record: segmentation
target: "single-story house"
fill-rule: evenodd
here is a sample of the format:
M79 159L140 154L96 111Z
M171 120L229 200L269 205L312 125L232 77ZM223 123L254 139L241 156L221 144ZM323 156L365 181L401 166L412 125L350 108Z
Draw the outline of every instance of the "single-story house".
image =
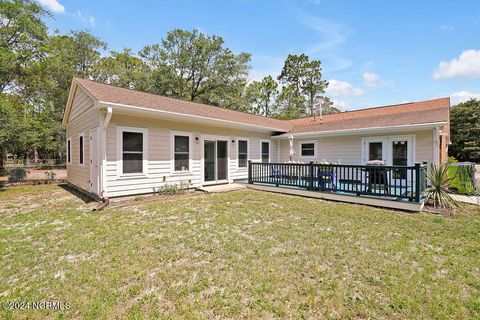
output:
M289 136L292 135L295 152L294 161L304 162L321 161L345 164L363 164L372 160L383 160L386 165L397 165L410 166L417 162L441 163L446 161L449 141L449 121L450 99L444 98L357 110L329 115L290 120L278 120L189 101L180 100L99 83L75 77L72 82L63 120L67 139L67 166L68 182L98 197L113 197L148 193L165 184L183 183L195 187L248 179L248 161L281 163L289 161L290 153Z

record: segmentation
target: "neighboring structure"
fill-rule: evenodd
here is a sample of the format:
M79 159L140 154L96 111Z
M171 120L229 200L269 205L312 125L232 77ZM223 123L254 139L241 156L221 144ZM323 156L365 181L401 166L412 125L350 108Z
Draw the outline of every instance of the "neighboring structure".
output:
M67 173L69 183L100 197L111 197L147 193L163 185L182 182L194 187L217 183L227 183L247 178L248 160L268 162L285 162L289 160L289 147L288 136L293 133L296 152L295 161L326 161L347 164L364 164L370 160L383 160L389 165L412 165L416 162L446 162L449 139L449 98L445 98L346 112L324 116L322 122L317 118L306 118L287 121L273 119L197 103L150 94L103 84L84 79L74 78L72 83L63 121L67 138Z

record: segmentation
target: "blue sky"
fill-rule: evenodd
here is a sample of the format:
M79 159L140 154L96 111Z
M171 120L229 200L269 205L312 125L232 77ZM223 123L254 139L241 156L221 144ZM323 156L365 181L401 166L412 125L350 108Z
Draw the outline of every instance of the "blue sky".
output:
M332 0L274 1L247 0L237 1L98 1L38 0L54 14L47 24L53 29L57 28L64 32L71 30L87 29L108 43L110 50L121 50L125 47L138 51L145 45L159 42L169 30L176 28L187 29L198 29L205 33L219 35L224 38L226 46L237 52L248 52L252 54L250 77L257 80L268 74L277 77L288 53L304 53L322 62L323 77L331 82L327 94L346 110L440 97L451 96L453 102L480 96L480 8L478 1L336 1Z

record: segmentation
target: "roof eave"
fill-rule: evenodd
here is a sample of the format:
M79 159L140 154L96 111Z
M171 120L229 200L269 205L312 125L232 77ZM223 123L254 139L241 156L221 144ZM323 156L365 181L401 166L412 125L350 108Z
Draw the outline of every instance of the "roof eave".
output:
M239 122L194 115L190 115L181 113L153 109L142 107L103 101L99 101L96 107L112 107L114 112L119 111L123 113L133 113L136 115L144 115L155 116L159 118L181 121L187 121L199 123L203 123L213 125L229 125L227 126L247 130L252 130L262 132L287 132L288 130L284 128L261 126L263 125L248 124Z
M296 137L316 137L321 136L325 137L332 136L337 136L368 133L383 133L397 131L419 130L426 129L431 129L448 124L448 121L441 121L437 122L426 123L390 126L362 128L340 130L315 131L291 133ZM271 138L283 139L287 139L290 133L284 133Z

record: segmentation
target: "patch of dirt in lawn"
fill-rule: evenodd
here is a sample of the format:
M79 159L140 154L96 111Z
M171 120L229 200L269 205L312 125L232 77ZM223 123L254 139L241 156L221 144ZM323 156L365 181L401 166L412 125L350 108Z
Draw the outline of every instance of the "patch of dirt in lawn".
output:
M96 202L86 203L82 201L74 195L66 192L62 189L56 188L47 193L43 192L37 192L23 193L9 197L6 199L0 199L0 212L5 214L9 217L19 214L29 214L40 208L50 208L54 209L59 207L63 207L81 212L90 212L97 204ZM37 187L32 187L33 191ZM41 188L44 186L40 186L37 188Z

